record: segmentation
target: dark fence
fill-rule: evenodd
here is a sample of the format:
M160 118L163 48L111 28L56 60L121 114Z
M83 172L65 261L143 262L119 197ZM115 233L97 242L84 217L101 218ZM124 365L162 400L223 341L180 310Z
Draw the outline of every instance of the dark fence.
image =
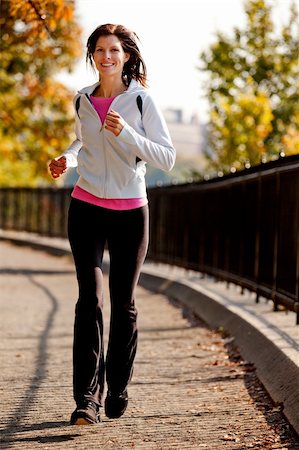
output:
M0 228L7 230L14 230L35 233L45 236L58 237L67 237L67 214L71 190L70 188L62 188L58 189L50 188L0 188Z
M203 182L154 188L149 190L149 196L151 213L149 258L155 261L175 265L214 276L218 279L235 283L256 292L257 302L260 296L273 300L275 311L280 304L297 313L297 323L299 323L298 285L299 271L299 156L285 158L221 178ZM32 188L1 188L0 193L0 228L31 232L54 237L67 237L67 212L71 189Z
M298 285L299 270L299 156L285 158L211 181L150 189L149 193L151 209L151 244L148 258L165 263L179 266L211 275L221 280L236 283L243 287L255 292L257 301L261 295L273 301L275 310L281 305L297 313L297 324L299 321Z

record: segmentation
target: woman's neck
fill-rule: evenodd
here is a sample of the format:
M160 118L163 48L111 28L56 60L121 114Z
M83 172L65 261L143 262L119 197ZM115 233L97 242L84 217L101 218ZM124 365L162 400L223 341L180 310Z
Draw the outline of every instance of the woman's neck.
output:
M108 98L109 97L113 97L122 94L127 88L121 79L117 82L114 81L116 80L103 80L103 79L99 82L101 83L96 89L93 94L95 96L104 97Z

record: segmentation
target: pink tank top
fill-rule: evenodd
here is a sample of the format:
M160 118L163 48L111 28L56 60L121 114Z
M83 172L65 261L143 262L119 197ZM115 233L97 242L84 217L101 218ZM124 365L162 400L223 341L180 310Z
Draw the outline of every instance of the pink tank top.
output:
M129 210L141 207L148 203L147 198L114 199L106 199L95 196L83 189L76 185L73 190L71 196L79 200L98 206L109 209L116 210ZM107 113L111 104L115 97L111 97L107 98L91 96L91 101L101 120L102 124L104 123Z
M101 120L102 124L104 123L107 113L111 104L115 98L115 96L113 97L107 97L109 98L91 96L91 101Z

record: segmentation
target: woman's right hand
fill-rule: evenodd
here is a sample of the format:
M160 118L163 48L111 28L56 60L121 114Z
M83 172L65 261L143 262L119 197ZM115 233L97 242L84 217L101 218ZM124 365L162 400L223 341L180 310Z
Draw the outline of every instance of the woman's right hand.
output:
M67 165L66 158L65 156L62 156L51 160L50 164L49 165L49 169L53 178L55 179L60 177L63 173L65 173L67 169Z

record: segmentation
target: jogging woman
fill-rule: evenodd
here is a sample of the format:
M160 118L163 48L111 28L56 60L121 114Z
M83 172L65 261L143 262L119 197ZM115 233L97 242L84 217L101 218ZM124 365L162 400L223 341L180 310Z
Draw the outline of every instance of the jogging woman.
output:
M148 205L145 181L146 163L167 171L174 167L175 153L164 118L147 88L146 67L138 47L136 34L121 25L106 24L98 27L90 36L87 43L87 59L100 75L98 82L79 91L74 100L76 120L76 139L61 156L52 160L49 166L53 178L58 178L70 167L77 167L79 178L74 188L69 209L68 233L76 268L79 291L75 314L73 356L73 374L74 398L77 406L71 417L71 424L89 424L99 422L99 409L102 404L105 378L109 389L104 403L106 416L110 418L118 418L125 412L128 402L128 385L131 378L137 345L137 333L135 299L135 289L148 247ZM105 360L103 342L103 285L102 260L106 243L110 259L109 286L110 290L111 312L108 348Z

